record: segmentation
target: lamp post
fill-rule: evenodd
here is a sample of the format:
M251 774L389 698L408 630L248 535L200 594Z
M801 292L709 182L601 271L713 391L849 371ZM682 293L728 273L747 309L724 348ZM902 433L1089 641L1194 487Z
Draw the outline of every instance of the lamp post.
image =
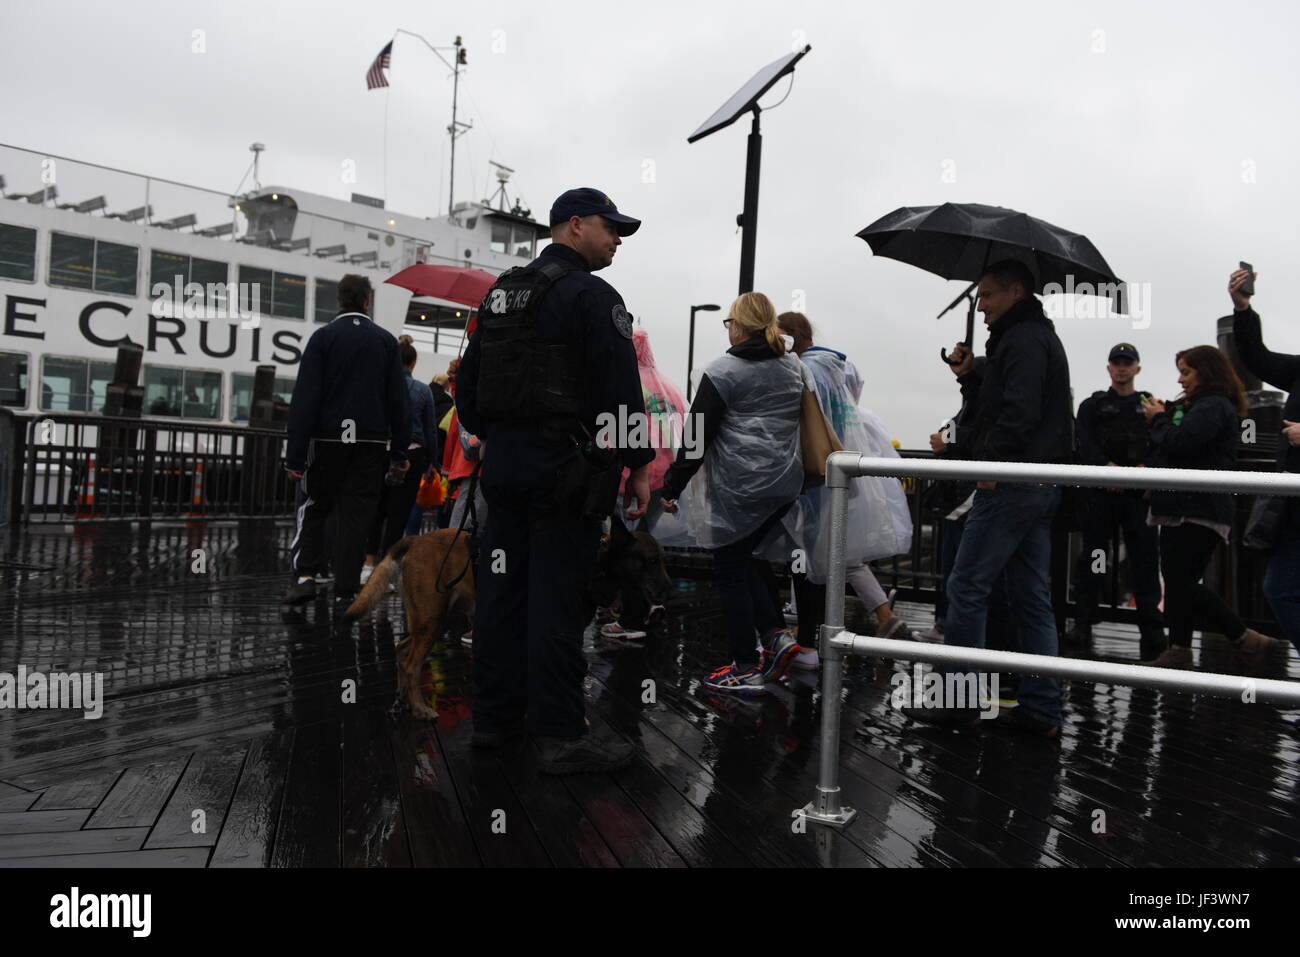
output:
M690 330L688 350L687 389L686 397L689 404L692 395L691 380L691 374L693 367L693 355L695 324L695 315L697 311L720 311L720 306L716 304L704 304L702 305L692 305L690 313Z

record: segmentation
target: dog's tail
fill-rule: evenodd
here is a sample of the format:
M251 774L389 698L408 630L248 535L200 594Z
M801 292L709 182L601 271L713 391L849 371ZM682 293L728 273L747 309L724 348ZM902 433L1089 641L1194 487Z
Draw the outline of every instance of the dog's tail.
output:
M344 618L349 620L358 618L372 610L380 601L386 592L391 578L414 541L414 537L405 537L395 544L379 564L375 567L363 589L344 614Z

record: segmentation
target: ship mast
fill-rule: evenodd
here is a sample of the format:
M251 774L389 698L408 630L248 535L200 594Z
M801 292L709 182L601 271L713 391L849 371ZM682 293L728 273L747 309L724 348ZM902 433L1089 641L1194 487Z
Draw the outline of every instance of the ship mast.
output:
M451 143L450 176L448 214L452 214L454 207L455 145L458 137L472 128L472 123L465 123L457 120L459 74L461 65L467 65L466 50L461 36L457 36L452 47L435 47L422 35L402 29L396 29L396 34L404 34L418 39L436 55L447 66L453 70L453 98L452 121L447 130ZM450 64L441 52L455 50L454 61Z

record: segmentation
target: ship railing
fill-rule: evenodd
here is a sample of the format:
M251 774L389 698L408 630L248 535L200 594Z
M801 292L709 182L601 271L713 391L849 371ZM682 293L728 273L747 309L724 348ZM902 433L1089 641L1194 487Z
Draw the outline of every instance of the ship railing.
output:
M1062 486L1300 496L1300 476L1283 473L967 461L878 458L847 451L834 453L827 459L826 486L829 491L830 526L825 617L819 636L822 705L818 783L812 801L798 813L818 824L840 827L847 825L856 812L843 804L838 783L844 660L850 654L933 664L948 669L958 666L988 674L1007 672L1150 688L1172 692L1212 695L1292 707L1300 705L1300 683L1248 676L1183 671L1143 666L879 638L854 634L845 627L845 607L848 483L855 476L1028 483Z

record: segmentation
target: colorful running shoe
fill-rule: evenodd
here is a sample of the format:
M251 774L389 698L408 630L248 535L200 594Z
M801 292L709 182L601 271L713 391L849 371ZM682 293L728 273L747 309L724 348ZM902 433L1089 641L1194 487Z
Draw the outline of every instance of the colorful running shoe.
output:
M710 673L704 680L705 686L715 691L744 695L760 695L766 693L766 683L759 666L754 666L742 671L733 663Z
M776 681L788 671L791 664L801 649L795 638L788 629L779 629L774 632L764 641L760 669L766 681Z
M621 623L614 621L601 626L600 631L601 637L614 640L644 640L648 634L643 630L629 629L624 627Z

